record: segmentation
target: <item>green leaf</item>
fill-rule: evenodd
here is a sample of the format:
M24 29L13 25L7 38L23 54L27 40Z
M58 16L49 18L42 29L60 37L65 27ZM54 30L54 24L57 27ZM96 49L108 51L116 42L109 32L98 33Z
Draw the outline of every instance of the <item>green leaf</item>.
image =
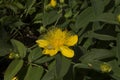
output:
M25 80L40 80L40 79L42 76L43 72L43 68L41 66L37 67L39 66L34 66L30 65L28 69L27 73L24 79Z
M104 5L107 6L110 2L110 0L103 0Z
M15 22L14 21L13 26L19 28L17 29L21 29L21 26L25 24L26 23L24 23L20 20Z
M63 77L64 77L64 76L68 71L70 67L71 63L71 60L63 56L62 57L62 65L61 63L62 67L61 65L60 76Z
M74 30L76 32L80 31L78 30L84 27L87 27L88 23L95 17L94 15L93 8L91 7L89 7L83 11L77 16L75 17L77 17L75 22L75 26L71 27L73 31Z
M1 39L0 42L0 56L4 56L10 53L10 49L12 49L12 45L11 47L10 43L6 42L5 41Z
M54 80L55 76L55 72L54 68L50 70L43 76L44 77L40 80Z
M60 75L61 78L65 76L69 69L71 64L71 60L63 56L62 57L62 62L61 66Z
M17 40L13 39L11 41L13 46L15 50L17 50L21 58L24 58L26 55L26 51L27 49L24 45L24 44Z
M92 38L88 38L85 42L83 46L84 48L88 49L92 44Z
M73 68L73 69L78 68L85 68L83 69L87 68L85 69L90 69L89 65L87 64L82 63L78 63L74 65Z
M104 5L104 1L102 0L91 0L91 3L93 7L95 14L98 15L102 13L104 9L105 4L104 6L103 3Z
M99 72L100 68L100 64L104 63L102 61L94 60L88 60L88 62L83 63L85 62L82 63L78 63L73 66L73 70L75 70L75 68L80 68L87 69L91 69L98 70Z
M56 62L56 75L57 79L58 79L62 78L60 77L60 73L62 65L62 55L61 54L57 54L55 58Z
M95 21L99 21L112 24L119 24L116 20L116 18L114 14L112 13L104 13L99 15L94 19L92 20Z
M5 6L10 9L15 13L17 13L18 8L12 4L9 4L5 5Z
M76 71L76 70L80 69L90 69L91 70L92 69L98 71L100 71L100 64L104 63L103 62L95 60L88 60L88 62L82 63L78 63L73 66L73 76L75 79ZM77 68L78 68L79 69L77 69Z
M93 22L93 27L92 25L93 31L96 31L102 29L104 26L104 24L102 25L101 26L99 22Z
M58 80L63 78L68 71L71 63L71 61L72 60L68 59L60 54L57 54L55 60L56 58L56 77Z
M24 5L17 1L12 4L14 5L18 8L20 9L24 9Z
M49 25L50 24L54 22L59 18L60 18L60 14L57 13L57 11L51 11L47 13L44 13L42 18L43 22L43 26Z
M33 6L36 2L36 0L27 0L26 5L26 15L29 13Z
M40 13L36 14L36 15L33 20L34 20L34 23L42 23L42 21L43 13Z
M8 54L9 54L10 50L11 48L12 50L12 46L9 41L10 37L7 32L8 31L5 31L4 27L0 27L0 33L1 31L0 38L0 56L4 56Z
M113 74L110 74L112 77L118 80L120 79L120 68L118 62L115 60L113 60L109 62L112 66L112 70Z
M46 56L44 56L34 61L35 62L33 63L40 64L50 61L54 59L54 57Z
M112 36L108 35L95 33L91 31L89 33L88 31L85 35L85 37L93 38L101 40L116 40L116 38Z
M51 62L48 66L48 70L45 74L41 80L54 80L55 78L55 68L56 70L55 65L55 60Z
M23 65L23 60L19 59L21 60L17 59L15 60L13 60L10 64L5 72L4 79L5 80L12 80L12 78L16 75Z
M72 15L72 11L73 10L69 9L67 10L66 11L66 12L64 16L66 18L70 18Z
M41 57L42 55L41 48L37 47L38 48L34 48L30 53L28 56L28 61L31 62Z
M120 33L118 33L117 36L117 49L116 56L118 60L118 61L120 65Z
M81 57L80 58L79 60L83 62L85 62L93 60L99 60L107 58L114 57L116 55L109 50L105 49L92 49L92 50L87 52L86 54Z
M120 6L119 6L115 8L115 13L116 19L117 17L120 13ZM118 19L117 18L117 20L118 20Z
M115 6L118 6L120 4L120 0L115 0Z

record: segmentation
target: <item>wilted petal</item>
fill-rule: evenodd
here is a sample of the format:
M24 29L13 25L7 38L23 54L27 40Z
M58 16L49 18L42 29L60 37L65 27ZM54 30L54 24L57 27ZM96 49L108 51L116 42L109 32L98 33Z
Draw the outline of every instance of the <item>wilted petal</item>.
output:
M65 43L65 45L70 46L74 46L78 41L78 36L76 35L75 35L68 37L68 38Z
M65 57L72 58L74 55L74 51L66 46L62 46L61 48L60 46L60 50L63 56L64 55Z
M56 49L44 49L43 52L43 54L47 54L51 56L53 56L57 54L58 50Z
M38 45L38 46L43 48L47 46L48 45L48 41L46 40L36 40L36 42Z

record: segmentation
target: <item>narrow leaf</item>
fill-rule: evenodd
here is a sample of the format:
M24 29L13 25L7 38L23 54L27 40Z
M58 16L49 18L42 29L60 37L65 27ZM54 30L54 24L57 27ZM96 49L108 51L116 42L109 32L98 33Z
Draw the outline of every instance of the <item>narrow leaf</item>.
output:
M21 60L13 60L10 64L5 72L4 79L5 80L12 80L12 78L16 75L23 65L23 60L19 59Z
M103 0L91 0L92 6L94 10L96 15L98 15L102 13L104 9L104 5L105 7L104 2Z
M104 13L99 15L96 17L97 18L92 21L99 21L112 24L119 24L116 20L116 18L114 14L112 13Z
M87 26L90 21L94 18L94 13L92 7L88 7L88 8L81 12L77 17L75 22L75 26L71 27L75 32L79 32L77 31L82 28Z
M24 46L24 44L17 40L13 39L11 41L14 48L15 49L17 50L20 56L20 57L24 58L25 57L27 48Z
M89 33L86 33L85 37L96 38L94 39L105 40L116 40L116 38L112 36L104 34L100 34L92 32L87 32Z
M40 64L50 61L54 59L54 57L44 56L34 61L34 63L39 64Z
M118 61L120 65L120 33L118 33L117 36L117 49L116 56L118 60Z
M85 61L94 60L99 60L107 58L114 57L116 55L109 50L105 49L93 49L87 53L81 57L80 56L80 61L87 62Z
M29 13L36 1L37 0L27 0L26 5L26 15Z

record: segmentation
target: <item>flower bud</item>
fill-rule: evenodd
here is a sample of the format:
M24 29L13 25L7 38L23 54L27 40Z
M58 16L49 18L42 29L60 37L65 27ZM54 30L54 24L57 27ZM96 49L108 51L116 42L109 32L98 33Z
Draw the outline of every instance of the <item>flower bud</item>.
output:
M60 3L64 3L64 0L60 0Z
M43 26L42 26L37 30L41 33L44 33L46 30L47 29Z
M117 17L119 22L120 22L120 13Z
M112 68L108 63L104 63L100 65L100 68L103 73L109 73L112 69Z
M17 78L16 76L11 79L13 80L18 80L18 76Z
M51 8L52 7L56 7L57 3L57 1L55 0L51 0L50 3Z
M16 55L12 52L11 52L8 57L9 59L13 59L15 56Z

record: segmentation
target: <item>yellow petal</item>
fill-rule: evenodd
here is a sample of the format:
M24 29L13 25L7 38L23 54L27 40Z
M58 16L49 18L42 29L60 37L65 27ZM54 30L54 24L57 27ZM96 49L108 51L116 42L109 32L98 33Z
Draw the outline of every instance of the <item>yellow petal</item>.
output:
M38 46L43 48L47 46L48 45L48 41L46 40L36 40L36 42L38 45Z
M47 54L51 56L53 56L57 54L58 50L56 49L44 49L43 52L43 54Z
M72 58L74 55L74 51L66 46L62 46L61 48L60 46L60 50L63 56L64 55L65 57Z
M76 35L72 36L71 36L67 39L65 44L68 46L74 46L78 41L78 36Z

